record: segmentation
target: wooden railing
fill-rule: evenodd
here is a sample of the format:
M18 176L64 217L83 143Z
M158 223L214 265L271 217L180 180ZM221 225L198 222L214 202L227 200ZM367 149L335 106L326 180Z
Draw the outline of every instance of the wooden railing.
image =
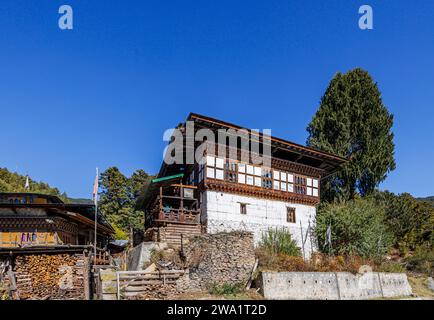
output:
M109 252L103 249L101 249L97 248L96 255L94 262L97 265L109 265L110 263L110 256Z
M158 221L175 222L186 223L199 224L200 222L200 211L198 210L179 209L173 208L162 208L159 213Z

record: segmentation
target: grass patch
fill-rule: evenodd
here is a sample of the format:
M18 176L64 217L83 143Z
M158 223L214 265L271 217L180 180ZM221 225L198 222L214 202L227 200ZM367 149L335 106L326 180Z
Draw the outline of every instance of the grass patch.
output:
M217 283L212 283L209 287L208 291L210 294L217 295L227 296L231 295L233 296L241 293L244 292L244 285L241 283L225 283L221 284Z
M428 284L428 277L419 276L419 277L412 276L408 276L408 279L410 284L412 288L413 294L419 297L429 298L433 299L434 297L434 292L429 289Z

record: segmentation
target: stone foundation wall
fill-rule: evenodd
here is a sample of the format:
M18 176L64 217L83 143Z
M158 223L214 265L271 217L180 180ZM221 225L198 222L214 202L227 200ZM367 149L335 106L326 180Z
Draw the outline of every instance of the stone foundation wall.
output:
M236 284L241 283L246 284L249 279L255 263L254 242L252 232L238 232L210 234L203 234L192 238L184 245L183 250L186 267L189 268L189 278L188 285L190 290L206 290L214 283L222 284L227 283Z

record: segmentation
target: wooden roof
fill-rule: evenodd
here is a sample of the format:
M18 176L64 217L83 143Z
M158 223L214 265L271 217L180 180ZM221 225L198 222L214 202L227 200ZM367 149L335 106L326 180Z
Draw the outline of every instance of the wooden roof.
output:
M0 202L0 208L8 208L12 209L29 208L42 209L48 212L54 213L90 226L94 226L94 220L95 208L94 204L83 204L65 203L57 197L53 196L29 193L0 193L0 196L10 196L14 197L34 195L35 196L45 198L49 198L53 200L48 203L41 204L33 203L10 203ZM98 224L98 228L103 231L110 234L114 233L114 229L99 210L98 212L97 220Z
M323 178L339 170L342 165L347 162L346 158L340 156L302 145L283 139L271 136L271 145L272 157L316 168L323 172L322 176ZM190 113L186 120L195 122L195 129L204 128L208 128L214 131L220 129L247 130L250 134L252 140L262 143L263 135L257 132L238 125L206 116L195 113ZM160 177L173 174L184 171L184 165L175 164L168 166L163 163L158 176Z

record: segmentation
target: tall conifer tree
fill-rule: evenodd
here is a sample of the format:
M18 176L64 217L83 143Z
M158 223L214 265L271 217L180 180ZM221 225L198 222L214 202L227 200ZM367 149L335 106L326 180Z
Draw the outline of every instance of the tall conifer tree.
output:
M393 123L393 117L384 105L377 85L367 71L357 68L345 74L337 73L330 83L322 99L318 110L307 128L308 134L307 145L348 158L349 162L336 174L325 181L322 186L322 197L329 201L336 198L345 199L352 199L357 192L363 196L370 193L386 178L388 173L395 169L393 134L391 130Z

